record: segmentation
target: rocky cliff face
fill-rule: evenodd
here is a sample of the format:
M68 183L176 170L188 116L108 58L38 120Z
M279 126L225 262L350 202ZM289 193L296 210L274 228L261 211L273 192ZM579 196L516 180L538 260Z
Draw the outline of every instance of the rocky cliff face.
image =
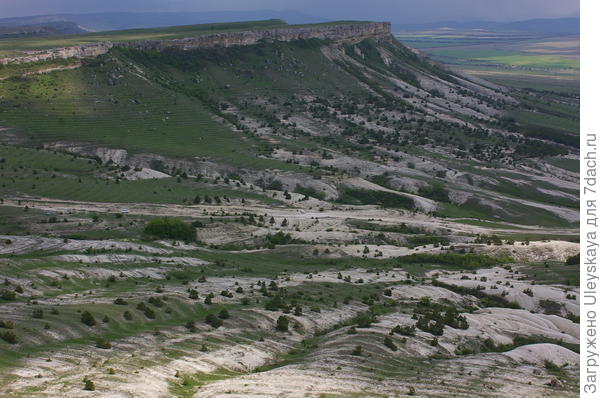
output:
M390 24L381 22L376 23L325 25L319 25L300 27L295 27L258 31L245 31L211 34L181 39L165 40L150 40L119 42L104 42L77 46L25 52L22 55L0 59L0 64L34 62L54 59L83 58L95 57L107 53L112 47L131 47L141 49L147 49L162 50L168 48L178 48L184 50L190 50L198 48L225 47L257 44L262 41L290 41L304 39L318 39L340 41L357 41L366 38L383 39L390 36Z
M114 44L109 42L103 42L99 43L69 47L46 49L48 50L24 51L22 55L11 57L0 58L0 64L19 63L25 63L39 61L45 61L54 59L85 58L95 57L107 53L112 48Z

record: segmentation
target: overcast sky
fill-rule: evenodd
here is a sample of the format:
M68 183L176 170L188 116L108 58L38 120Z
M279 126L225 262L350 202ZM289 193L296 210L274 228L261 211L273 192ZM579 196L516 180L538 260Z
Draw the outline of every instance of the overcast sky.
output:
M572 17L579 15L579 0L361 0L181 0L0 0L0 18L19 16L64 13L86 13L132 11L210 11L267 9L276 10L295 10L309 15L331 19L343 19L384 20L399 23L414 23L455 20L474 20L507 21L541 18Z

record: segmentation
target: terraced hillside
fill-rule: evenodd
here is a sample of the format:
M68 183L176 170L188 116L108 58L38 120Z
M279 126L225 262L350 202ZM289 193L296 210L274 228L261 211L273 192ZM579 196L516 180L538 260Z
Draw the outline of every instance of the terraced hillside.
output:
M7 62L0 69L0 387L1 396L207 397L238 396L342 397L409 396L435 397L576 396L578 390L579 290L577 102L562 93L514 90L442 68L394 39L384 24L348 22L311 26L290 26L278 21L112 32L106 36L122 42L95 56ZM106 40L96 35L0 42L17 59L23 50L36 51ZM209 35L251 36L259 32L263 36L251 45L180 47L181 41L205 43Z

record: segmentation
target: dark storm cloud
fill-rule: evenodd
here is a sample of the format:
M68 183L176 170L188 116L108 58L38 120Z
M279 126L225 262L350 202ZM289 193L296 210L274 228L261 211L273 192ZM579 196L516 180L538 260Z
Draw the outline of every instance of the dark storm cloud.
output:
M579 0L361 0L182 0L0 0L0 18L14 16L65 13L88 13L134 11L138 12L149 11L204 11L270 9L277 10L295 10L311 15L334 19L361 19L384 20L401 23L412 23L445 20L494 20L499 21L578 16L579 12Z

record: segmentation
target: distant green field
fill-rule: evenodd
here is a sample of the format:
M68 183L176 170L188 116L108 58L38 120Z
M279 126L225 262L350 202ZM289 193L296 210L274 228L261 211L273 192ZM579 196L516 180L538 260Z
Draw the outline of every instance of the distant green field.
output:
M475 46L471 47L466 47L447 49L430 49L429 53L433 58L459 65L467 65L481 63L485 64L527 68L548 69L579 69L579 60L570 59L554 55L544 55L524 53L510 50Z
M476 45L478 46L461 46L456 48L446 49L433 49L428 52L434 57L451 58L462 61L473 60L480 60L495 57L510 56L515 55L514 51L495 48L489 48Z
M433 59L437 61L504 85L520 88L530 88L540 90L551 90L559 92L579 92L579 65L578 36L556 37L520 32L457 30L441 30L401 32L396 35L400 41L414 48L420 49Z
M579 60L573 60L555 56L531 55L516 55L509 55L485 57L478 57L476 59L492 63L497 63L510 66L516 66L538 68L546 68L550 69L555 68L567 68L578 69L580 65Z
M476 66L471 65L462 68L467 74L471 74L485 79L495 83L522 89L532 89L542 91L547 90L572 94L579 93L579 74L577 71L565 72L565 70L553 71L531 71L519 69L514 69L500 68L488 66Z

